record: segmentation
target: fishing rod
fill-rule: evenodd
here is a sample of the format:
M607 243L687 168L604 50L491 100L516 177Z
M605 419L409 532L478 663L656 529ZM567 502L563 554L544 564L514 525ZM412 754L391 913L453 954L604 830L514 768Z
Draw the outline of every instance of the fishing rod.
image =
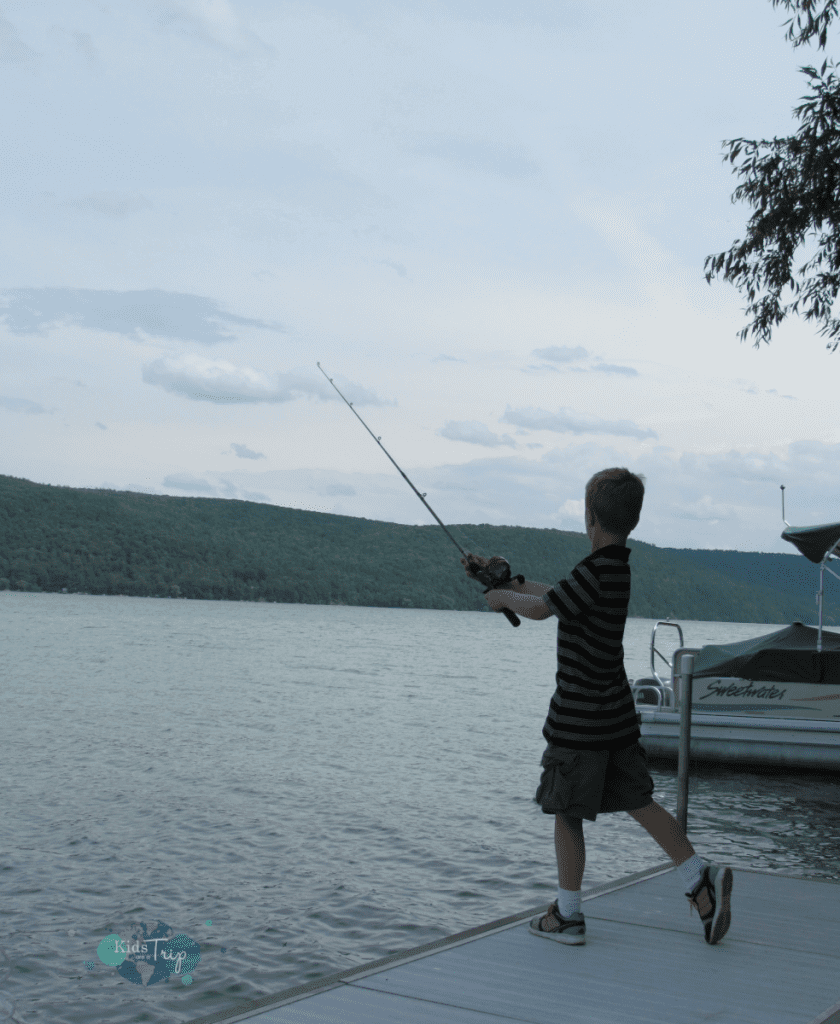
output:
M524 576L520 575L512 577L509 562L498 556L493 556L484 567L463 549L428 503L425 492L421 494L381 443L381 437L374 434L365 422L322 367L320 362L315 362L318 368L366 429L437 522L464 558L472 576L486 587L484 594L493 589L505 588L513 579L524 584ZM521 624L518 616L508 608L499 609L515 628Z

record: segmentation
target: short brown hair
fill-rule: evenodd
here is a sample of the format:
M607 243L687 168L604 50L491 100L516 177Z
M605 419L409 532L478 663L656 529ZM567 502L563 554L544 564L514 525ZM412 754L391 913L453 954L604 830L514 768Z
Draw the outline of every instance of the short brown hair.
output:
M597 473L587 482L585 494L589 512L593 514L604 531L626 537L638 524L645 491L644 478L631 472L625 468L610 468Z

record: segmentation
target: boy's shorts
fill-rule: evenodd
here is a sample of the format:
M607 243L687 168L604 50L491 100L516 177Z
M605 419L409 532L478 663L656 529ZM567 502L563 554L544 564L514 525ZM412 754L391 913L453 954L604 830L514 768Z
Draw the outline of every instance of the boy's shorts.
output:
M545 814L565 813L570 816L594 821L599 813L642 809L651 802L654 786L653 781L648 771L646 753L637 742L621 750L581 750L549 745L542 756L543 773L535 797Z

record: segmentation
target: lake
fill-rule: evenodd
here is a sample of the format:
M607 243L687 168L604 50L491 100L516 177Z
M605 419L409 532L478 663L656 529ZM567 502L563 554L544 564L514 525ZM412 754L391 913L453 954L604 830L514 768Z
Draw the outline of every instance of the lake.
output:
M552 820L533 802L544 744L541 731L554 685L556 624L525 621L514 631L502 616L485 613L0 592L4 640L0 694L0 764L4 789L0 834L0 1021L86 1024L90 1022L186 1021L551 901L557 883ZM689 833L700 855L730 864L817 878L840 879L840 778L828 775L704 769L691 779ZM98 958L98 944L109 934L125 940L159 923L199 943L201 958L189 973L160 984L134 984ZM664 853L627 814L614 814L586 824L587 862L584 889L664 861ZM740 640L779 628L760 624L682 622L687 645ZM629 619L624 638L629 677L648 675L651 620ZM655 770L656 800L675 811L676 772ZM675 876L675 913L688 912Z

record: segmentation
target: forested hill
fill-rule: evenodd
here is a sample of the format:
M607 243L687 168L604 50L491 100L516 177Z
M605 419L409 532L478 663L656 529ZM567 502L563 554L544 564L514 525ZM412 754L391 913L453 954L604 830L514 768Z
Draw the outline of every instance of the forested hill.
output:
M486 609L480 586L465 576L456 549L437 525L410 526L235 500L144 495L140 493L58 487L0 475L0 589L216 599L474 610ZM817 569L802 556L658 548L631 538L633 581L630 615L641 617L784 623L797 619L813 623ZM464 548L483 555L502 554L527 578L554 583L590 550L585 534L536 528L468 525L450 528ZM826 578L826 624L840 623L840 584Z

